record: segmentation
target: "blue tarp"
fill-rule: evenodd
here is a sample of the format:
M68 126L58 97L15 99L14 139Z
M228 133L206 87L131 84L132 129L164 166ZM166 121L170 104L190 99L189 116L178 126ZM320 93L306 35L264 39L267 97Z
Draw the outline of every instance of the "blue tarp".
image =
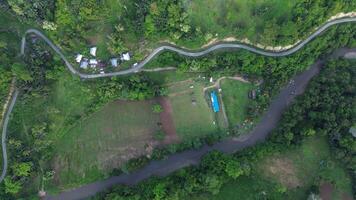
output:
M215 91L212 91L211 94L211 100L214 113L215 112L219 112L219 105L218 98Z

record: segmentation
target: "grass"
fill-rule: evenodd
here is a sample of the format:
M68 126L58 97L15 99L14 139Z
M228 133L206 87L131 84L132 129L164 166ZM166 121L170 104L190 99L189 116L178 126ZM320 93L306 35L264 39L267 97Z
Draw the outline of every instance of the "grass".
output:
M222 97L224 104L229 123L230 126L232 127L236 125L240 124L246 119L247 107L250 101L248 97L248 92L255 87L252 84L234 80L226 79L225 79L221 81Z
M145 154L146 145L153 145L153 134L159 130L157 123L159 120L159 115L152 112L152 106L155 102L153 101L118 101L110 103L87 119L79 121L76 126L67 133L56 145L57 155L55 161L55 168L59 177L58 181L60 185L69 186L93 181L103 177L108 172L118 167L130 158L136 157Z
M278 193L274 192L278 186L276 184L262 178L258 176L243 176L234 181L233 181L223 186L220 191L217 195L203 194L198 196L194 196L191 200L207 200L205 199L214 200L236 200L267 199L283 199L283 195Z
M306 198L306 193L315 182L321 182L325 181L330 182L336 187L337 194L345 193L351 195L351 183L350 178L345 171L331 156L330 149L324 137L313 137L306 140L299 148L293 149L283 153L274 155L265 159L258 164L260 173L267 178L271 179L284 185L293 191L295 197L300 197L296 199ZM279 160L278 165L272 161L276 159ZM275 167L277 171L274 174L271 169ZM284 168L290 168L285 171ZM285 173L289 171L291 173ZM294 184L293 181L297 181Z
M214 200L257 199L307 199L310 187L315 184L317 185L326 182L332 183L334 187L333 195L333 199L341 199L342 194L352 195L351 190L351 182L350 178L344 169L332 158L328 144L325 138L321 137L311 137L304 141L301 146L289 150L284 152L268 156L258 161L252 168L252 172L250 176L244 176L240 177L236 180L224 185L221 189L219 194L215 195L205 194L201 194L194 197L193 200L199 200L208 199ZM281 193L277 190L283 186L287 188L287 193ZM290 182L296 180L298 184L291 185Z
M199 79L199 75L203 76L202 74L196 73L185 73L173 71L165 71L167 72L153 73L148 73L149 77L159 83L166 86L169 98L170 99L173 111L173 119L176 129L178 135L181 139L186 140L196 137L200 137L206 135L214 133L220 128L213 124L214 118L212 111L205 98L204 90L205 82ZM197 102L194 106L192 103L192 98Z
M255 1L243 0L194 0L192 1L187 1L187 11L192 24L201 28L203 32L209 32L215 36L216 33L218 38L222 38L228 36L234 36L240 38L248 38L252 40L256 40L258 36L263 34L262 33L265 21L274 19L279 20L286 20L290 18L291 10L296 1L273 0L269 1L259 0ZM258 9L262 10L266 9L265 11L261 11L262 15L258 15L254 14Z
M218 129L217 125L213 125L214 117L212 110L205 99L205 95L203 91L203 84L196 81L188 81L186 82L180 83L173 85L169 87L169 91L171 95L175 93L179 95L169 97L172 105L173 111L173 118L177 133L183 140L201 136L211 134L217 131ZM192 100L195 100L195 104L192 103ZM190 88L191 85L195 88Z

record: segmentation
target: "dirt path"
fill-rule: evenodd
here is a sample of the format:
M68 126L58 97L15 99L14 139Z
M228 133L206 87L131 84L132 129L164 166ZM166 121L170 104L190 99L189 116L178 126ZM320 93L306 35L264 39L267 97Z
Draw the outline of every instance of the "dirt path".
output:
M158 100L160 104L163 108L163 112L160 113L160 119L162 123L162 128L163 130L166 134L166 136L163 142L165 145L179 142L179 138L176 132L176 130L172 116L173 112L171 104L168 98L166 97L160 97Z
M217 89L221 88L220 86L220 82L225 79L228 79L240 81L246 83L250 83L250 82L242 77L238 76L228 77L223 76L216 80L214 84L206 87L204 88L203 89L204 92L209 89L213 88L217 88Z
M322 200L332 200L333 185L329 183L324 183L322 184L321 184L319 188L320 192L320 196Z

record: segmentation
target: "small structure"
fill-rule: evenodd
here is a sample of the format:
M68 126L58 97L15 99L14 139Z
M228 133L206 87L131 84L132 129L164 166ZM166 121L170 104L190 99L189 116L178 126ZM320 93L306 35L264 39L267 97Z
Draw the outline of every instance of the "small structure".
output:
M213 79L214 78L210 77L210 83L213 83Z
M215 91L212 91L211 94L211 101L213 110L215 113L219 112L220 109L219 106L218 98Z
M91 59L90 58L89 63L91 66L92 67L96 67L96 66L98 63L99 62L95 59Z
M248 97L252 99L256 99L256 90L251 90L248 95Z
M111 62L111 66L113 67L117 67L118 65L118 59L117 58L113 58L109 61Z
M87 69L88 65L88 60L87 59L83 59L81 63L80 64L80 68L85 69Z
M96 56L97 47L91 47L90 49L90 53L92 56Z
M356 126L354 126L350 128L349 131L352 135L352 136L356 138Z
M135 63L134 62L133 67L135 67L139 64L137 63Z
M129 61L130 59L130 55L127 51L127 53L122 54L120 58L122 61Z
M77 54L76 58L76 62L79 63L80 63L83 57L83 55L79 54Z

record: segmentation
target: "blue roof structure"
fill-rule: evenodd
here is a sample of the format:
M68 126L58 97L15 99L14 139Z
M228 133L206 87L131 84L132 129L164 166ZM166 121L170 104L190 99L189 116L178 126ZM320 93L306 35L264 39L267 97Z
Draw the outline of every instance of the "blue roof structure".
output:
M211 101L213 109L213 110L216 114L217 111L218 113L220 109L219 106L218 98L215 91L212 91L211 94Z

